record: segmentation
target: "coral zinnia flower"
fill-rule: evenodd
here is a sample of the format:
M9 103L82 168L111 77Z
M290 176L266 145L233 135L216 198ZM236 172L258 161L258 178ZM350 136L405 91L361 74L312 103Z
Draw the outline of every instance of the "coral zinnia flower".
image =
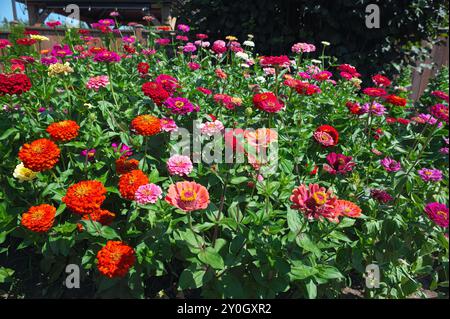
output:
M58 122L49 125L46 130L54 141L59 141L66 142L71 140L77 137L78 135L79 128L80 128L76 122L71 120L67 120Z
M337 215L342 216L353 218L358 218L361 216L361 212L362 212L361 208L352 202L344 200L337 200L335 206L335 211Z
M75 213L84 215L86 214L90 214L100 209L100 207L105 199L107 199L105 195L107 191L103 184L99 181L82 181L73 185L69 187L66 194L62 199L69 209Z
M46 204L30 207L29 210L22 215L21 224L28 229L34 232L43 233L48 231L53 225L56 212L56 207Z
M331 190L327 190L323 187L321 187L317 184L311 184L308 186L301 184L298 188L294 189L290 199L292 203L291 208L299 210L309 219L316 219L321 220L325 218L332 222L338 222L339 215L336 214L335 205L337 200Z
M129 159L125 156L121 156L120 158L116 160L116 172L118 175L122 175L130 172L137 169L139 165L139 161L135 159Z
M106 245L97 253L97 258L98 262L97 266L100 272L105 276L111 278L119 277L123 277L127 274L129 270L134 264L136 259L135 252L133 248L119 241L108 241Z
M25 167L35 172L45 171L53 168L58 161L60 155L60 151L57 145L53 141L43 138L45 139L39 139L34 141L29 144L27 143L23 145L18 154L19 159L23 162Z
M143 185L149 184L149 180L147 176L140 170L136 169L128 173L121 175L119 181L119 191L122 197L129 200L135 200L135 194L138 188Z
M326 159L328 163L323 166L324 170L333 175L340 174L345 174L351 171L356 164L352 161L352 157L348 156L344 156L343 154L331 153L327 155Z
M449 224L449 209L446 205L436 202L426 204L425 211L429 218L439 226L444 228L448 228Z
M160 119L151 115L141 115L133 119L131 123L131 129L139 135L146 136L152 136L157 134L160 133L162 128Z
M170 185L165 201L171 205L180 209L184 211L192 211L206 209L210 203L208 190L203 186L194 182L189 182L185 181L183 182L179 182L174 185Z
M336 146L338 144L339 138L339 134L337 130L333 127L329 125L323 125L316 129L316 130L313 135L316 141L323 145L323 146L328 147Z

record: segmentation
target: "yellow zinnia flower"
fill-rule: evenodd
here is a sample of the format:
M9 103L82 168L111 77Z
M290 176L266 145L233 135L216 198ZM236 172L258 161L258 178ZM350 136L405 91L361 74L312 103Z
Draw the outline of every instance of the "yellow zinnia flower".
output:
M45 36L39 35L30 35L30 38L38 41L49 41L49 38Z

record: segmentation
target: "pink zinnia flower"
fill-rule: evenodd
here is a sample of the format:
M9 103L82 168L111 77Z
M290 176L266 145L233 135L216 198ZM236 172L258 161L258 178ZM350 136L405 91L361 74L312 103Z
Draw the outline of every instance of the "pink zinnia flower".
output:
M338 222L338 216L335 211L335 206L337 200L332 191L320 186L317 184L311 184L307 186L303 184L294 190L289 200L293 203L290 208L299 210L309 219L323 220L325 218L332 222Z
M171 42L171 40L166 38L159 38L161 39L156 39L155 42L157 45L163 46L166 46L170 44Z
M57 58L53 56L48 56L50 57L42 57L41 60L41 64L48 66L54 64L55 64L59 61L58 60Z
M175 155L170 158L169 159L167 163L167 168L170 175L174 175L183 176L189 175L192 171L193 169L193 165L189 157L181 155Z
M376 116L382 116L385 114L386 110L386 108L381 104L374 101L375 102L370 103L366 103L362 106L361 111L365 113L370 113Z
M203 123L199 125L200 130L203 135L212 136L216 134L220 134L224 130L224 126L222 122L218 120L215 120L215 121Z
M432 106L430 110L430 112L434 117L447 123L448 125L449 121L449 107L443 104L437 104L433 106Z
M47 24L46 25L49 27L56 28L56 26L60 26L62 23L59 21L49 21L45 23Z
M154 184L147 184L141 186L136 190L135 195L135 199L137 203L142 205L146 205L150 203L153 204L157 202L158 200L162 198L162 191L160 187Z
M418 173L424 182L438 182L442 180L443 178L443 176L442 171L435 169L430 169L424 168L418 171Z
M193 71L195 71L199 69L200 69L201 65L195 62L189 62L188 65L189 69Z
M429 218L439 226L444 228L448 228L449 226L449 208L445 205L437 202L433 202L428 204L425 206L425 211Z
M210 202L208 190L203 186L194 182L186 182L179 182L174 185L170 185L165 201L171 205L180 209L184 211L192 211L206 209Z
M173 132L178 130L178 127L173 119L167 118L162 118L161 121L161 125L162 131L167 132Z
M91 77L86 84L86 86L88 89L92 89L96 91L97 92L101 88L107 87L110 83L109 81L109 77L105 75L101 75L99 76Z
M298 54L303 53L307 53L316 51L316 47L312 44L304 43L297 43L292 46L292 52Z
M84 150L80 153L82 157L83 157L90 161L94 160L96 152L96 150L94 149L88 149Z
M449 102L449 95L446 93L442 91L435 91L431 92L431 96L432 94L433 96L446 101Z
M171 94L172 94L177 90L179 86L178 81L177 79L169 75L165 74L160 74L155 80L155 82L162 86L164 90L165 90Z
M380 161L380 163L384 168L387 172L396 172L401 170L401 164L393 159L388 157L386 157Z
M227 50L227 46L225 41L221 40L218 40L213 43L212 49L215 53L219 55L225 53Z
M187 43L183 48L183 52L186 53L192 53L197 51L197 47L192 43Z
M323 169L324 167L324 170L333 175L340 174L345 174L353 170L353 169L356 164L357 163L352 162L352 157L348 156L344 156L343 154L331 153L326 157L328 164L324 164Z
M54 45L51 52L51 55L55 57L62 57L71 56L73 53L67 44L63 46L56 44L58 45Z
M190 27L187 25L183 24L179 24L177 28L180 31L186 33L190 31Z
M314 79L318 81L324 81L328 80L332 77L332 73L328 71L321 71L313 76Z

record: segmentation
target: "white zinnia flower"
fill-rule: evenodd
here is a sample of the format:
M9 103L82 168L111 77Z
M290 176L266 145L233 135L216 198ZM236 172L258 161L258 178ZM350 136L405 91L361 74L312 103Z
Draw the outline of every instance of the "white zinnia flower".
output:
M37 173L25 167L23 163L21 163L17 165L13 173L13 177L19 180L19 182L30 181L31 181L36 178Z

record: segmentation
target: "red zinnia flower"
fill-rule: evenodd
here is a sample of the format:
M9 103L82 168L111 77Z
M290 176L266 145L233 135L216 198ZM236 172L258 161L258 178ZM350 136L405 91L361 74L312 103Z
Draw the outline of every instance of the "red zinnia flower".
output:
M28 76L24 74L0 74L0 96L7 95L5 94L12 95L19 95L30 90L31 86L31 82Z
M313 135L317 142L321 144L326 147L331 147L337 145L339 140L339 134L337 130L333 127L329 125L323 125L316 129L316 130Z
M265 92L267 93L256 94L253 99L254 106L261 110L265 111L269 113L275 113L279 111L284 107L284 103L278 99L274 93L270 92Z
M407 103L407 100L404 98L394 95L389 95L385 97L384 98L387 103L388 103L396 106L405 107Z
M150 67L148 63L144 62L140 62L137 67L138 71L141 75L144 75L148 73Z
M170 94L159 84L155 82L147 82L142 85L142 90L144 94L145 95L151 98L154 102L156 105L161 106L170 96Z
M386 77L382 75L378 74L372 77L372 82L373 80L374 84L380 87L387 87L391 85L391 81Z
M363 90L363 94L373 97L381 97L386 95L387 93L385 89L381 88L366 88Z
M266 56L268 57L263 57L260 62L262 66L268 66L281 67L285 67L290 65L290 62L289 57L285 56Z
M108 241L106 245L97 253L97 258L98 262L97 266L101 274L107 277L112 278L119 277L123 277L127 274L129 270L134 264L136 259L135 255L135 251L129 246L119 241Z

